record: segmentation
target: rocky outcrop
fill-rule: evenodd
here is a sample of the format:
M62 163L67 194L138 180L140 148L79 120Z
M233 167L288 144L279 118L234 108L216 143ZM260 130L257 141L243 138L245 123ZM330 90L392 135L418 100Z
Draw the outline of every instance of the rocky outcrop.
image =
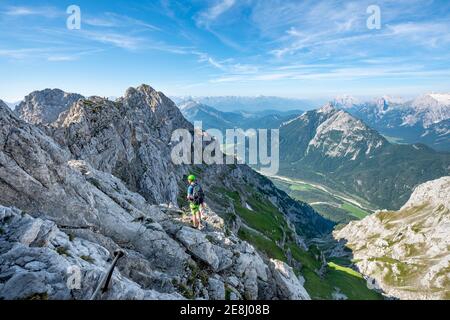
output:
M24 120L33 124L49 124L55 121L61 113L67 111L75 102L84 97L80 95L72 93L67 93L58 89L46 89L41 91L36 91L28 95L16 108L16 113Z
M152 203L176 203L178 191L178 182L182 178L184 171L182 166L174 166L170 160L170 139L173 130L179 128L191 128L190 124L184 119L176 106L161 93L157 92L149 86L144 85L140 87L128 89L124 97L114 102L98 97L93 97L78 101L67 113L62 115L54 125L54 129L51 134L61 145L66 146L76 158L85 160L98 170L110 173L124 181L130 190L137 191Z
M295 300L310 300L310 296L303 287L304 279L301 278L301 281L295 274L292 268L285 263L281 261L277 260L271 260L271 265L273 272L275 281L276 281L279 292L282 299Z
M127 254L120 262L108 291L100 299L177 299L182 298L179 292L190 298L225 299L225 286L240 297L255 299L259 298L258 281L262 281L275 284L275 278L269 275L267 266L252 247L244 243L234 236L227 237L206 222L211 231L204 231L201 238L189 238L189 244L172 242L167 239L148 239L145 235L147 229L156 235L171 234L175 228L180 230L176 233L201 233L185 225L179 219L168 214L163 223L164 227L155 223L144 222L135 237L144 237L141 241L151 246L153 242L160 242L164 245L159 248L158 259L174 262L173 256L177 256L178 261L176 266L169 268L166 263L149 259L142 248L117 243L112 238L83 229L60 226L47 219L35 218L17 209L0 207L0 219L2 226L0 240L0 280L0 297L4 299L40 298L53 299L88 299L111 263L111 250L121 247ZM197 250L205 248L212 248L204 254ZM216 262L226 261L225 265ZM75 284L70 286L72 280Z
M450 299L450 256L449 252L450 242L450 208L448 199L450 192L450 177L444 177L437 180L428 182L417 187L408 201L398 212L380 211L360 221L352 222L348 225L334 234L335 238L340 239L351 249L358 268L368 279L373 286L380 288L389 295L402 299Z
M109 266L111 257L107 249L97 244L75 236L69 236L60 230L54 222L32 217L17 209L0 207L0 219L2 231L0 238L0 280L0 299L89 299ZM181 295L177 293L168 294L149 289L144 289L137 283L125 277L119 272L114 272L109 290L100 297L104 299L183 299Z

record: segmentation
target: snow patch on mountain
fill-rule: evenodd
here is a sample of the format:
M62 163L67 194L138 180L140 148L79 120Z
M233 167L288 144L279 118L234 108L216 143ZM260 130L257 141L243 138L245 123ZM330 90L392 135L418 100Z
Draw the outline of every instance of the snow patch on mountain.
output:
M338 96L333 100L332 104L336 107L345 109L347 108L351 108L354 106L359 104L360 102L358 99L352 96L348 95L340 95L342 96Z
M450 106L450 94L445 94L433 93L428 95L434 99L440 104Z

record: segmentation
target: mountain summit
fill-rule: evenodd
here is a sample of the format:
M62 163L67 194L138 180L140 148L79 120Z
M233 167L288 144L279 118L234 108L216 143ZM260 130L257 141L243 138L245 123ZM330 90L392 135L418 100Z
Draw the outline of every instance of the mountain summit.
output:
M23 120L33 124L48 124L55 121L62 112L66 110L79 99L84 98L81 95L72 93L67 93L59 89L45 89L45 90L33 92L25 97L24 101L17 105L15 110Z

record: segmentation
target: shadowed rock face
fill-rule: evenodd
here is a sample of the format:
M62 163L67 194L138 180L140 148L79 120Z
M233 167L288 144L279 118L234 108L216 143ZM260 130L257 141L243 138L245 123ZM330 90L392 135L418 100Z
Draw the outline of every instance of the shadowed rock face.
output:
M6 103L4 101L0 100L0 107L3 108L8 107Z
M162 94L144 85L137 88L130 88L123 97L114 102L96 97L78 100L58 116L56 122L38 127L22 120L8 108L0 104L0 206L0 217L2 229L0 236L0 298L13 299L17 298L46 297L51 299L88 298L107 267L111 252L119 248L127 252L118 265L119 273L113 280L115 288L100 298L107 299L130 299L181 298L180 294L189 298L222 298L226 288L234 298L258 299L289 298L296 299L307 298L302 283L288 267L273 269L268 259L227 229L212 207L206 219L206 228L200 232L191 228L173 204L177 201L184 175L195 168L190 166L175 167L170 160L170 136L173 129L180 128L193 129L173 103ZM274 185L245 166L211 166L204 169L205 185L220 185L224 179L229 185L248 185L242 182L243 176L256 192L265 190L284 214L304 223L311 221L314 226L329 227L319 219L313 220L314 212L291 200L279 191L270 192ZM67 266L81 265L83 289L74 295L67 290ZM284 270L282 274L274 273L277 269Z
M450 208L449 204L450 184L450 177L444 177L418 186L413 193L410 200L397 212L380 211L360 221L352 222L344 228L338 231L333 235L338 239L345 239L348 247L352 249L356 264L361 272L374 280L377 285L389 295L403 299L449 299L450 269L450 256L449 252L450 240Z
M15 111L19 115L21 119L33 124L48 124L56 120L60 114L65 111L77 101L83 97L82 95L71 93L67 93L58 89L46 89L41 91L36 91L25 97L24 101L17 106Z

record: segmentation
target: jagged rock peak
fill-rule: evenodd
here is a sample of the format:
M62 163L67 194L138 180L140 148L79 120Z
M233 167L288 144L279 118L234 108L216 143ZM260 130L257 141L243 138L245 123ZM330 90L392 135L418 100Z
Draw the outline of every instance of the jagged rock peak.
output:
M26 96L24 100L16 108L16 112L20 117L22 119L33 124L48 124L53 122L58 119L59 115L63 112L68 110L74 103L83 98L82 95L74 93L68 93L58 89L45 89L40 91L35 91Z
M332 101L333 106L337 107L346 108L350 108L360 103L358 99L349 95L341 95L343 96L338 96Z
M151 94L155 93L159 93L159 92L149 85L145 84L142 84L136 87L130 87L126 90L125 97L127 97L138 92L141 93L150 95Z
M147 84L143 84L137 87L131 87L127 89L123 98L119 99L121 101L128 102L127 104L134 107L140 106L144 103L150 105L154 109L158 108L163 106L172 108L176 107L175 103L173 102L161 92L157 91Z
M335 107L335 104L333 102L329 102L319 109L318 110L317 112L319 113L328 114L333 112L337 110Z

